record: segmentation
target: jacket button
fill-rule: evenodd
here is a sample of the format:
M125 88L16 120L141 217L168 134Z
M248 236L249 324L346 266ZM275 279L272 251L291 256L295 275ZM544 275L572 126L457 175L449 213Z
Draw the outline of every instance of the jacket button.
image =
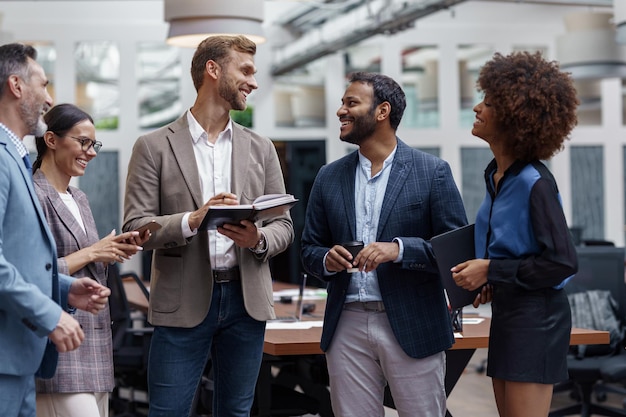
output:
M45 267L47 271L51 270L52 269L52 265L51 263L47 263Z

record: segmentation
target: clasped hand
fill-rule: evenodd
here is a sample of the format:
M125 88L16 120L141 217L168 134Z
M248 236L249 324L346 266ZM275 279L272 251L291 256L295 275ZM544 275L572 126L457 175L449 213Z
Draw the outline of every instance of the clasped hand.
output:
M338 272L354 267L364 272L369 272L376 269L379 265L385 262L395 261L399 253L399 245L394 242L374 242L367 245L353 258L349 251L341 245L334 245L329 251L326 257L326 269L330 272Z
M68 296L68 304L79 309L86 311L93 314L97 314L106 307L110 293L110 289L89 278L78 278L71 284ZM67 312L63 311L55 329L49 335L50 340L54 343L59 352L66 352L78 348L84 339L84 333L78 321Z

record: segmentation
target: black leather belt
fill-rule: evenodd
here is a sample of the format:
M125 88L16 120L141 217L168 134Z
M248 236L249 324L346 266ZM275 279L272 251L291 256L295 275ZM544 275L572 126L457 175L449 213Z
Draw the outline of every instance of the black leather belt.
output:
M232 281L236 281L240 280L240 272L239 267L235 267L225 270L212 270L213 279L215 283L224 283Z
M344 304L344 308L354 310L370 312L384 312L385 308L382 301L369 301L367 302L352 302Z

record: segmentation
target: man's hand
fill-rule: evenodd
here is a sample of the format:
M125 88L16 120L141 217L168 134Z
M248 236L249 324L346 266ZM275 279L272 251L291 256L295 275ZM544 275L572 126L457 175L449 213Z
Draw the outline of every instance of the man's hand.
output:
M327 271L332 272L337 272L345 270L353 267L351 261L353 260L351 253L347 249L340 245L334 245L329 251L326 256L325 261L325 266Z
M399 254L399 244L395 242L374 242L365 246L357 255L353 262L354 265L364 272L369 272L376 269L381 264L387 262L392 262L396 260Z
M253 222L246 220L242 220L239 225L225 224L222 227L218 227L217 231L227 237L234 241L234 242L238 247L247 248L254 248L261 237L261 233Z
M191 230L195 230L199 227L211 206L235 205L239 205L239 200L235 194L229 193L223 192L225 193L220 193L212 197L201 207L197 210L191 213L188 220L189 226Z
M97 314L105 308L108 301L108 298L111 292L110 289L89 278L78 278L71 284L70 291L68 295L68 303L74 307L89 312L93 314Z
M326 269L330 272L338 272L349 268L356 267L360 270L365 272L369 272L377 268L381 263L395 261L399 254L399 245L394 242L373 242L364 247L353 260L349 251L340 245L333 246L329 251L326 257Z
M62 311L62 313L58 323L54 330L50 333L48 337L55 345L59 352L66 352L74 350L80 346L85 337L82 329L78 321L65 311Z

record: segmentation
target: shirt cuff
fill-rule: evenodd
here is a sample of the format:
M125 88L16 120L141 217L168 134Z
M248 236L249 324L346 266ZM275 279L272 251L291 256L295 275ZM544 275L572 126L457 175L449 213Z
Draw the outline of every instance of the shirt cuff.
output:
M398 256L394 261L394 263L398 263L402 262L403 258L404 247L403 242L400 238L397 237L393 239L392 238L392 242L397 242L399 246L399 252Z
M336 272L332 272L327 270L325 265L326 263L325 261L327 256L329 252L328 252L324 255L323 260L323 266L324 276L330 276L336 274Z
M198 231L198 229L191 230L189 226L188 220L189 216L190 218L191 212L188 212L184 214L184 215L181 222L181 228L183 236L183 237L188 238L196 235Z

